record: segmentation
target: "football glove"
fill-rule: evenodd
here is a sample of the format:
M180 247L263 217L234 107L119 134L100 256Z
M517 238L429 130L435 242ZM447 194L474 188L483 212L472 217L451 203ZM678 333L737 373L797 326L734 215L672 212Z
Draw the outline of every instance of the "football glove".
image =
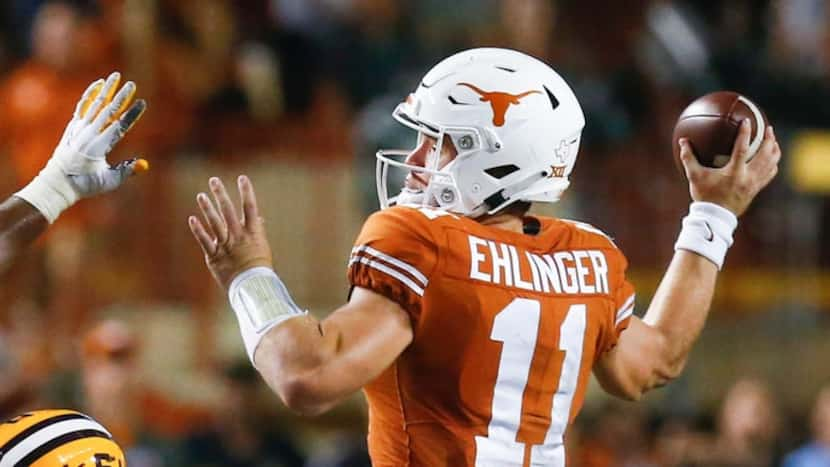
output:
M52 156L40 173L24 188L15 194L37 208L50 223L54 222L62 211L71 206L80 199L111 191L120 186L133 173L145 171L150 167L146 160L133 158L110 166L106 159L107 155L137 121L146 109L146 103L142 98L130 104L136 92L135 82L129 81L116 93L121 76L115 71L106 80L100 79L92 83L83 94L75 109L74 114Z

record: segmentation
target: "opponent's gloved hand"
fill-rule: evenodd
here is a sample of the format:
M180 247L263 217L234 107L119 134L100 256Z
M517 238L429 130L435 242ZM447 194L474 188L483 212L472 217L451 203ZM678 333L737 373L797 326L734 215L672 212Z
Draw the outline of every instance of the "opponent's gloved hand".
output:
M50 223L54 222L60 213L80 199L113 190L122 184L124 180L134 173L146 171L149 166L146 160L133 158L110 167L105 157L140 117L146 108L146 102L141 98L130 105L136 91L136 85L130 80L115 94L121 75L115 71L106 80L100 79L91 84L84 93L77 105L73 116L52 156L42 171L25 187L14 195L36 207Z

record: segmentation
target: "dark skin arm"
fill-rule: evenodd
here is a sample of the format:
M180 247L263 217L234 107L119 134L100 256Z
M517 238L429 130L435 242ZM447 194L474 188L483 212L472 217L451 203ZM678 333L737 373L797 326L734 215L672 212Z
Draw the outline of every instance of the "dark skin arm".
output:
M146 107L144 99L133 100L136 90L134 82L128 82L116 93L121 77L116 71L107 78L94 81L84 93L49 163L41 174L51 169L51 177L55 177L55 167L60 167L61 177L69 177L76 186L78 198L86 198L118 188L127 176L146 171L149 167L147 161L134 158L112 166L106 163L106 157L142 115ZM23 198L33 200L21 194L25 189L0 203L0 272L7 270L18 255L45 231L49 224L48 213L44 214ZM40 175L29 184L37 183Z
M12 196L0 204L0 273L7 270L20 252L26 248L45 231L49 224L45 217L34 207L22 199Z

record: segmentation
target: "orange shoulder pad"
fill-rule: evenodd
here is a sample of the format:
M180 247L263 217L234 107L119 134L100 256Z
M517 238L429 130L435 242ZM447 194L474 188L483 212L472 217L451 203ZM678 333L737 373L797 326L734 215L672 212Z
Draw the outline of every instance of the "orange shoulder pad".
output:
M429 278L437 264L438 248L435 240L434 227L430 225L430 215L424 214L425 210L402 206L397 206L374 213L366 220L352 250L348 268L348 277L352 287L363 287L385 296L401 305L415 319L420 313L421 300L429 283Z

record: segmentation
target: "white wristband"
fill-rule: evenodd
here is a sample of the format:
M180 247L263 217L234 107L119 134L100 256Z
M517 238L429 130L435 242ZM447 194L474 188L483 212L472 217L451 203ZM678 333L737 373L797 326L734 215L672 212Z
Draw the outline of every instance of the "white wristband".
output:
M279 324L289 319L300 316L305 316L306 312L300 309L293 301L286 287L277 275L271 268L263 267L255 267L238 274L233 280L228 291L229 301L237 317L240 330L247 353L251 361L255 365L254 358L255 352L261 340L268 331Z
M80 197L67 177L54 161L50 160L37 176L26 186L13 195L26 201L40 211L50 224L56 220L62 211L73 205Z
M737 217L729 210L713 203L705 202L693 202L690 207L689 214L682 220L682 228L675 246L675 250L681 249L696 253L710 260L720 269L722 268L726 253L733 242L732 234L737 226Z

